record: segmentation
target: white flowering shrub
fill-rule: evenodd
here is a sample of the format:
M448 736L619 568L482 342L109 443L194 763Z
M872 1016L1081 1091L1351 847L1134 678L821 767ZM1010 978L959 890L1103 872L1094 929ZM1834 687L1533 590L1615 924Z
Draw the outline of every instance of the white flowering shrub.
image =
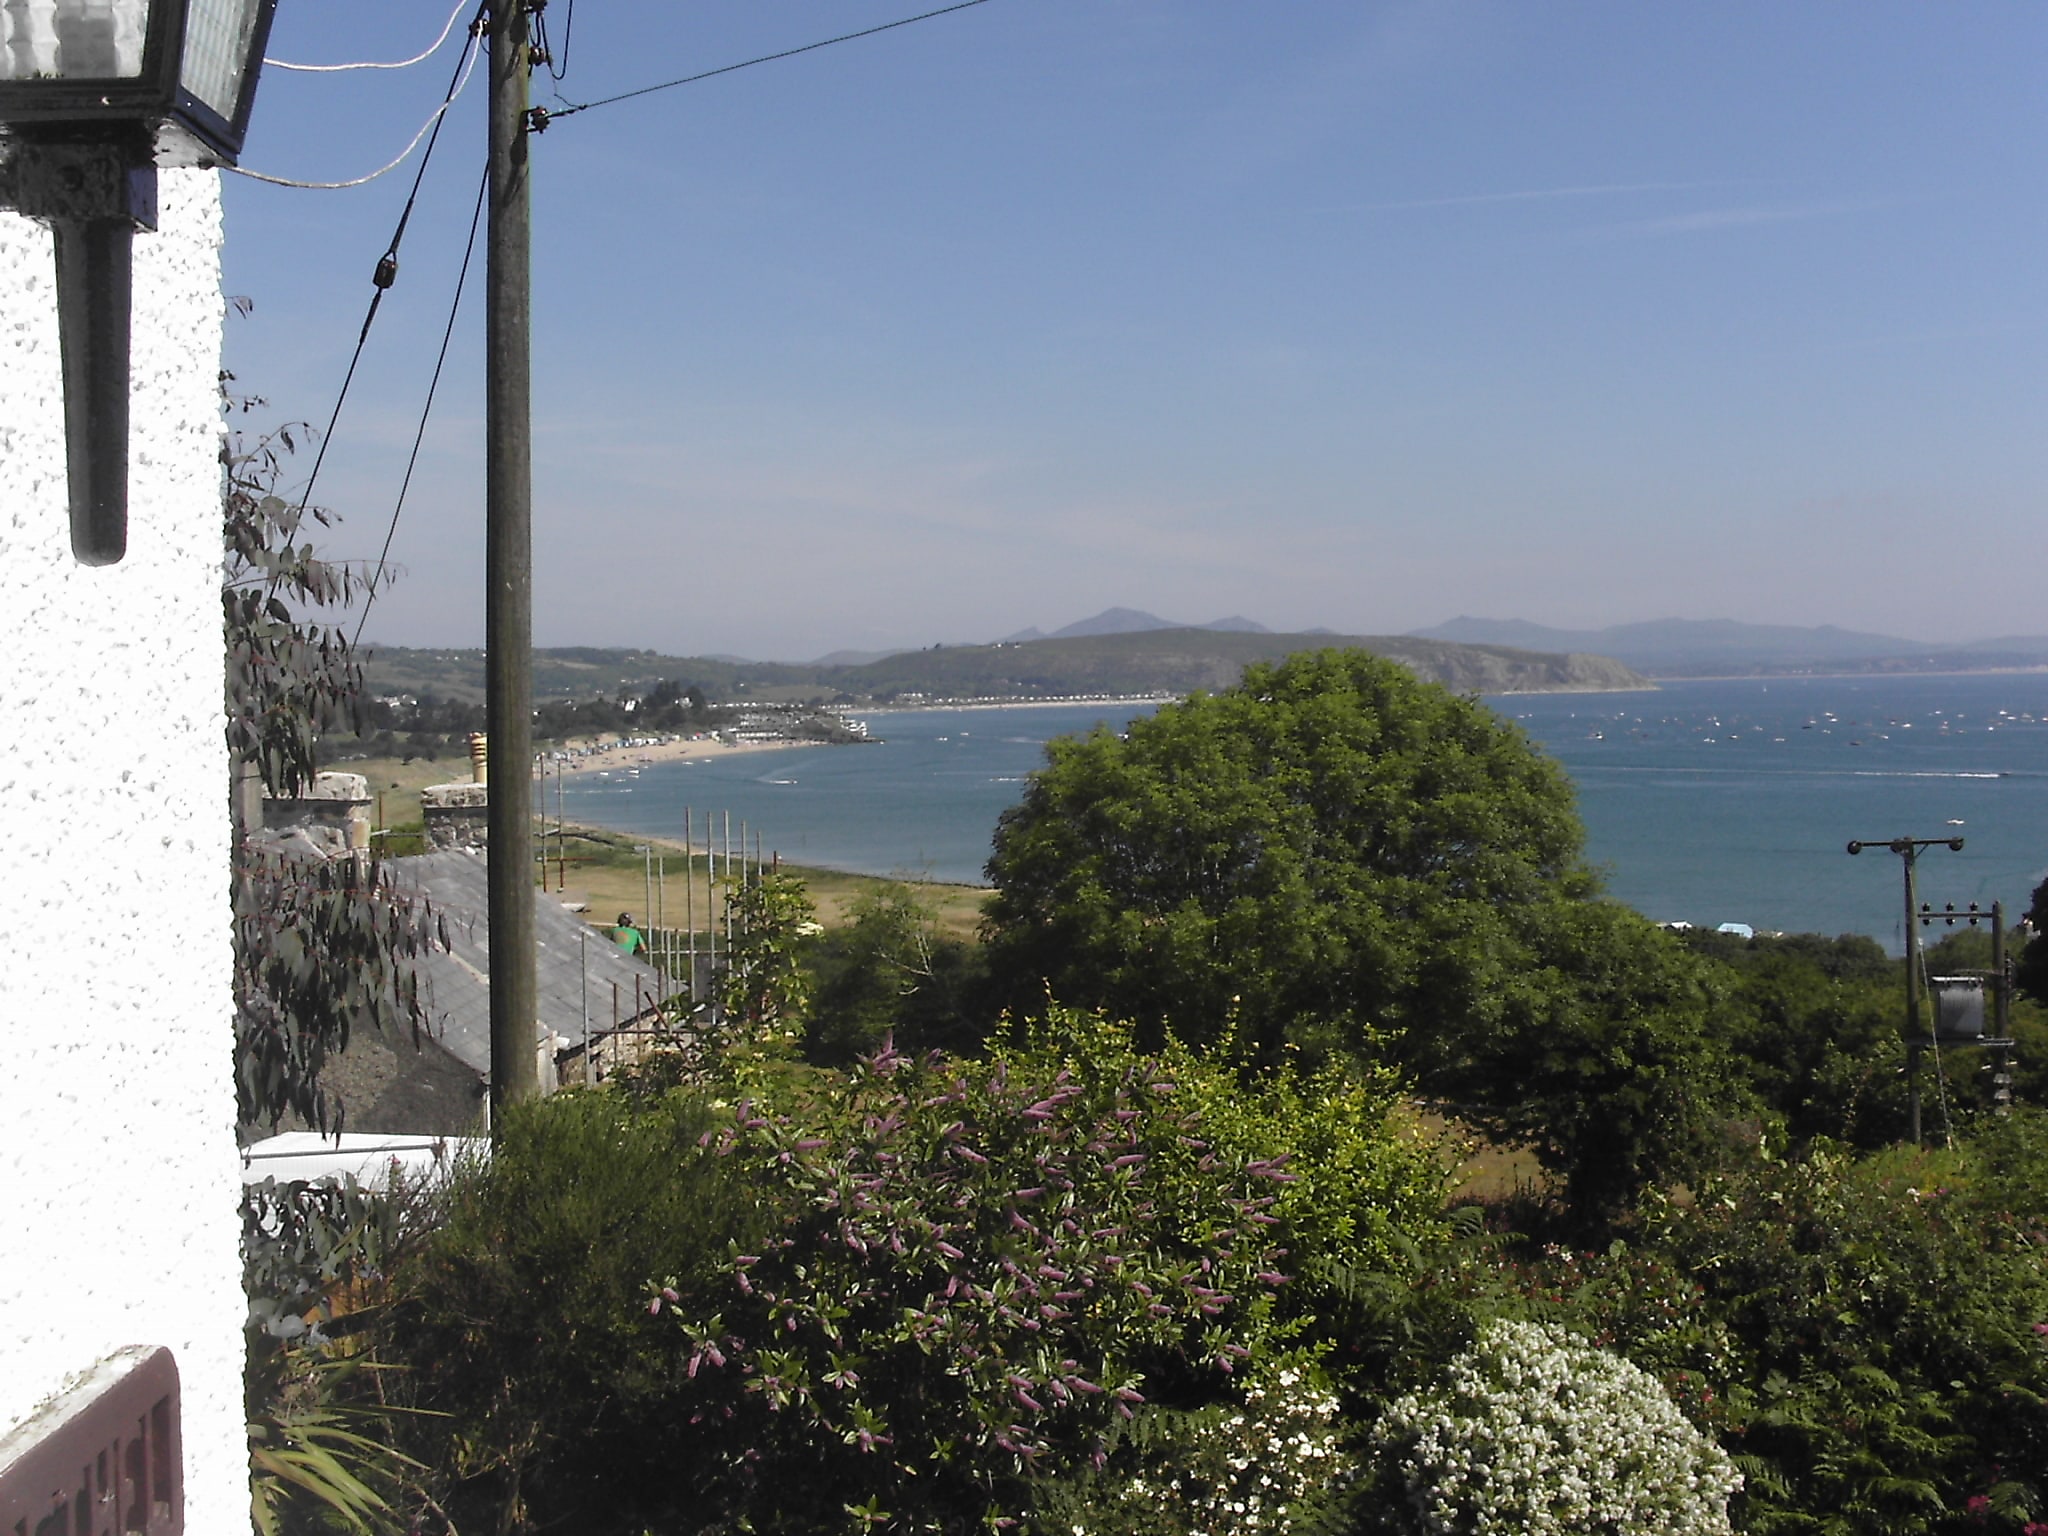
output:
M1577 1536L1591 1531L1627 1536L1723 1536L1730 1531L1726 1503L1742 1482L1726 1454L1685 1420L1656 1381L1634 1365L1554 1326L1498 1321L1485 1327L1474 1346L1454 1360L1440 1386L1400 1398L1386 1412L1371 1438L1376 1455L1394 1460L1410 1506L1391 1520L1396 1529L1434 1536Z
M1042 1504L1037 1525L1052 1536L1264 1536L1268 1533L1306 1533L1336 1528L1356 1462L1342 1450L1337 1397L1291 1364L1247 1388L1244 1405L1187 1412L1160 1411L1141 1415L1100 1474Z

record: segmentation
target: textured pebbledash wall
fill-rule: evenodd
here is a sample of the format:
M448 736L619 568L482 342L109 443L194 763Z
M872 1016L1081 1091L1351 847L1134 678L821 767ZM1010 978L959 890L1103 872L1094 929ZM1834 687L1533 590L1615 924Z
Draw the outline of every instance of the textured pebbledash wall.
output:
M124 1344L169 1345L182 1373L189 1530L249 1530L240 1376L243 1310L237 1254L238 1157L233 1135L229 825L222 706L220 413L217 392L222 323L219 174L181 170L161 174L162 231L135 239L130 541L124 562L95 570L75 564L69 550L54 280L47 232L0 212L0 721L0 859L10 876L0 907L0 1010L8 1057L0 1097L0 1427L13 1426L74 1373Z

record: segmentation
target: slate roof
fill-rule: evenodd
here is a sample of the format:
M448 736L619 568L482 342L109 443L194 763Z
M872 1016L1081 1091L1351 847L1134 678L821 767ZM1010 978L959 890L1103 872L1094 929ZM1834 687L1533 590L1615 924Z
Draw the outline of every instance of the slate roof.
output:
M417 962L436 1040L449 1052L480 1074L487 1074L491 1056L488 981L490 958L485 854L465 849L385 860L384 868L397 888L421 891L444 922L452 949L428 953ZM625 955L604 934L536 888L537 992L539 1022L567 1044L582 1044L586 1022L592 1035L611 1029L614 1019L624 1024L654 1005L662 982L653 966Z

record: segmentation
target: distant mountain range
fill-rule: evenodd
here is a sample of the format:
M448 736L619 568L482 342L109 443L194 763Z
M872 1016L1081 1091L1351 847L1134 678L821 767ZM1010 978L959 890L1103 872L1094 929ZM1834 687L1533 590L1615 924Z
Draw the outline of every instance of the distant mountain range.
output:
M1367 649L1463 693L1647 688L1646 680L1621 664L1601 657L1546 655L1508 647L1467 645L1416 637L1270 633L1264 630L1165 626L980 645L938 646L858 662L748 663L713 657L674 657L646 651L587 648L538 650L533 657L533 685L536 698L571 698L643 690L662 679L698 686L718 701L810 701L859 705L953 700L1010 700L1174 694L1231 686L1247 664L1333 644ZM364 669L373 696L429 695L475 701L484 695L483 651L372 647Z
M1189 629L1231 633L1272 634L1270 628L1243 616L1231 616L1196 625L1171 620L1140 610L1123 607L1113 607L1091 617L1070 624L1050 633L1033 626L996 640L997 645L1013 645L1052 639L1092 638L1157 631ZM838 650L817 659L815 666L863 666L900 653L890 650ZM1328 630L1317 629L1307 633L1330 634Z
M1829 626L1758 625L1728 620L1669 619L1582 630L1556 628L1522 620L1463 617L1409 633L1407 637L1538 653L1608 657L1649 676L1778 675L1825 672L1908 672L1985 670L2048 665L2048 636L2010 636L1962 644L1938 644ZM1273 634L1265 625L1237 615L1194 626L1132 608L1114 607L1046 635L1034 627L1003 638L1002 644L1179 630ZM845 664L879 661L885 653L841 653L830 659ZM1330 637L1326 628L1302 633Z
M1461 644L1501 645L1541 651L1596 654L1611 657L1651 676L1770 675L1827 672L1913 672L1981 670L2048 665L2048 636L2012 637L1945 645L1827 626L1807 627L1750 624L1724 620L1659 620L1591 630L1560 629L1524 621L1461 617L1411 634Z
M1212 631L1259 634L1273 633L1268 627L1241 616L1232 616L1199 624L1164 619L1150 613L1125 607L1112 607L1090 618L1078 621L1048 634L1034 627L1003 637L999 643L1021 643L1046 639L1086 638L1172 629L1196 629Z
M810 663L751 662L732 656L677 657L642 650L575 648L536 651L533 688L539 698L586 697L671 679L701 687L715 699L840 701L858 705L916 700L1168 694L1230 686L1246 664L1324 645L1357 645L1462 692L1639 689L1656 677L1965 671L2048 666L2048 636L2019 636L1946 646L1836 628L1752 625L1730 621L1665 620L1590 630L1565 630L1522 621L1463 617L1404 636L1345 636L1323 629L1281 634L1240 616L1187 626L1135 609L1113 608L1047 635L1028 629L995 642L892 652L839 651ZM485 690L482 650L422 650L373 646L365 671L372 692L481 699Z

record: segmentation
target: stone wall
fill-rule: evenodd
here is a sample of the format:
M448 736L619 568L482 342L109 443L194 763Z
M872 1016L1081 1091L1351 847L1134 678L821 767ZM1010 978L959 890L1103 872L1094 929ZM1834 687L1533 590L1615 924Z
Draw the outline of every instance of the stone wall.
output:
M28 221L0 212L0 608L9 641L0 679L1 858L25 877L0 909L0 1005L11 1059L0 1084L0 1187L7 1243L0 1269L0 1427L16 1425L78 1372L125 1345L167 1345L181 1372L188 1530L213 1533L250 1529L241 1389L243 1303L238 1260L239 1161L233 1131L228 769L223 736L221 422L217 391L223 309L219 277L220 203L217 172L163 172L160 232L135 239L130 537L126 560L100 569L78 566L70 553L60 368L50 235Z

